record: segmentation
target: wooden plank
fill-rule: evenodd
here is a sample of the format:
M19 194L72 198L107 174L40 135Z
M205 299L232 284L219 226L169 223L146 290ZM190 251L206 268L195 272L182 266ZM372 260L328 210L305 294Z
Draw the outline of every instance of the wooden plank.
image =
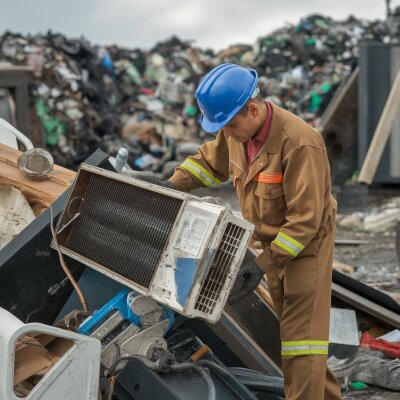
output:
M392 128L394 120L399 110L400 104L400 70L399 70L394 81L387 100L375 131L365 159L363 163L359 177L358 182L362 183L371 184L373 180L377 168Z
M344 105L348 108L349 102L354 103L354 91L357 96L357 93L354 89L357 85L359 74L359 67L357 67L348 78L340 85L322 116L318 126L318 131L324 132L332 121L337 118L338 110L340 107Z
M53 169L48 175L48 180L56 183L63 186L65 188L70 186L75 178L76 174L75 172L57 165L54 165ZM21 151L12 148L3 144L0 144L0 162L7 164L14 167L19 168L17 163L18 159L22 153Z
M22 152L0 143L0 185L5 186L10 186L20 190L27 199L33 210L36 216L38 215L51 204L73 183L76 173L65 168L55 165L53 169L49 174L49 178L42 181L35 181L25 176L18 168L17 161Z
M34 181L29 179L17 168L4 163L0 163L0 184L4 186L12 186L22 191L30 203L32 199L36 199L41 203L49 205L56 199L66 190L66 186L50 181Z

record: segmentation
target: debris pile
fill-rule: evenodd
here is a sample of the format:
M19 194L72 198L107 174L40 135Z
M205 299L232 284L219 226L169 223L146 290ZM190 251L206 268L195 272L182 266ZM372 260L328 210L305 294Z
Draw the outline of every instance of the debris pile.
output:
M173 150L180 141L200 143L209 137L200 129L198 121L199 111L193 94L201 76L220 63L232 62L256 69L259 73L261 95L306 119L310 123L315 125L340 82L357 65L359 40L390 41L390 33L384 22L359 20L351 16L343 22L319 15L310 15L294 26L287 26L258 39L254 45L234 45L221 52L200 49L175 37L157 44L149 50L121 48L116 46L103 47L93 45L83 38L74 39L52 32L43 35L27 36L7 32L0 36L0 63L6 62L18 65L29 65L33 70L33 79L30 88L31 104L40 120L44 138L57 163L74 168L98 147L114 156L121 145L125 145L130 153L129 162L133 168L160 172L165 162L178 158Z
M337 218L338 234L337 245L335 251L336 264L334 268L350 276L355 279L384 292L400 303L400 297L398 293L400 286L400 272L397 252L400 248L396 243L400 240L399 232L400 226L398 222L400 213L400 199L396 197L391 197L377 204L370 205L365 211L356 211L350 214L338 214Z
M381 338L373 340L371 335L367 333L363 333L361 337L361 346L354 356L340 359L333 356L329 357L328 364L331 370L342 385L342 389L346 387L353 390L364 390L368 388L367 384L395 391L400 391L400 362L398 358L398 354L400 350L400 342L390 342ZM366 337L371 337L370 341L380 344L380 350L375 350L364 343ZM388 353L384 348L393 348L396 352ZM354 386L355 382L359 385Z

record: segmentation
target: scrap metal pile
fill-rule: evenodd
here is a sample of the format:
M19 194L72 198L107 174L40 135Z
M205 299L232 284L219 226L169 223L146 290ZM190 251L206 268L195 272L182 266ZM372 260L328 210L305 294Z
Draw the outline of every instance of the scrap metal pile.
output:
M198 144L207 139L198 122L199 111L193 94L201 76L217 64L224 62L232 62L256 69L260 76L261 95L296 113L310 123L315 125L340 82L357 65L359 40L390 41L390 31L384 22L360 20L353 17L341 22L316 14L304 18L296 25L286 26L257 40L254 45L235 45L218 53L198 48L175 37L157 44L148 51L111 46L107 47L93 45L83 38L75 39L51 32L33 36L28 36L7 32L0 36L0 62L32 66L34 78L30 84L31 112L38 117L38 124L44 139L58 164L74 168L98 147L110 154L115 154L121 145L126 145L130 154L129 162L133 168L161 172L165 161L179 158L175 151L178 142L194 142Z

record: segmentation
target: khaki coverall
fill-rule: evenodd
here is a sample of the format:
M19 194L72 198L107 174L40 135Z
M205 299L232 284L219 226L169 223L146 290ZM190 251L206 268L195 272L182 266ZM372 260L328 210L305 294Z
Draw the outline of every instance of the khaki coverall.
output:
M216 185L231 177L237 192L243 216L255 225L254 239L262 242L264 250L256 260L260 268L266 272L270 293L280 320L282 365L284 374L286 398L290 400L326 400L341 399L340 389L334 377L327 367L333 250L334 244L336 203L331 194L330 169L324 143L320 135L301 119L273 104L273 112L270 130L266 142L251 165L247 165L244 145L224 136L223 130L218 133L215 140L201 145L196 156L188 157L176 170L170 180L178 190L189 191L196 188Z

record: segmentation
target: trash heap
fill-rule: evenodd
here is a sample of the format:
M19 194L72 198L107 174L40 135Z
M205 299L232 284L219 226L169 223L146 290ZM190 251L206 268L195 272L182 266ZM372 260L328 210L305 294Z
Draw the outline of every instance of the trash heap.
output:
M346 21L337 21L321 15L311 15L304 18L296 25L286 26L257 40L254 45L234 45L218 53L208 49L200 49L175 37L157 44L151 50L131 49L114 46L105 47L93 45L83 38L73 39L50 31L46 34L24 36L9 32L0 35L0 62L29 66L34 70L30 88L31 110L38 116L45 141L58 164L74 168L98 147L114 156L122 144L129 150L129 163L133 168L161 172L166 162L180 159L210 137L201 131L198 120L199 112L193 93L202 75L221 62L232 62L256 69L260 77L260 91L262 96L302 117L311 124L315 125L342 79L347 76L357 64L359 40L391 41L390 32L384 22L360 20L350 16ZM181 149L180 143L194 143Z

